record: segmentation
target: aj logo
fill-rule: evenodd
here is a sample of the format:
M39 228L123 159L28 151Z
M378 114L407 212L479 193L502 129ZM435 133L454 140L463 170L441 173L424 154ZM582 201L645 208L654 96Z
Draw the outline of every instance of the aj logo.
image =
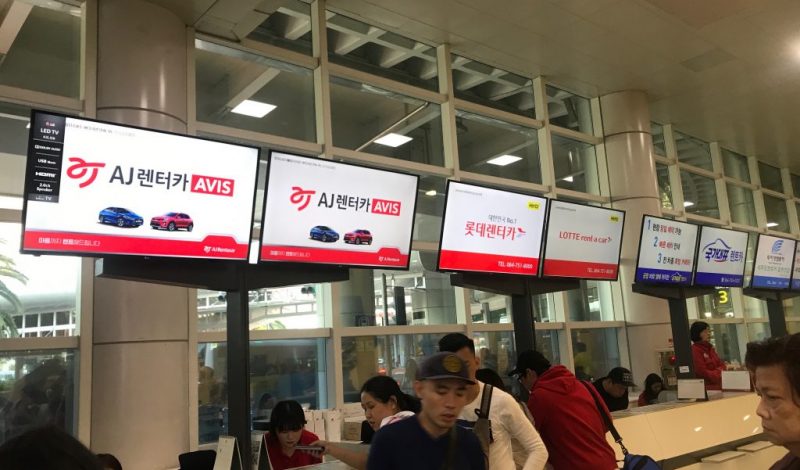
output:
M292 204L299 205L296 210L300 211L304 210L309 204L311 200L311 196L317 192L314 190L304 190L300 187L296 186L292 186L292 193L290 197L290 201Z
M67 174L70 178L80 180L88 176L84 181L80 182L79 187L83 188L93 183L98 175L99 168L105 167L105 163L89 163L78 157L71 157L67 160L72 163L67 169Z

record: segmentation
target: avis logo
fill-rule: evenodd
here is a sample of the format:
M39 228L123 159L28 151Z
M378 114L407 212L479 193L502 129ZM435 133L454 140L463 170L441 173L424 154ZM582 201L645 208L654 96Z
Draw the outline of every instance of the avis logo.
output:
M191 180L191 192L206 194L232 197L234 192L234 180L230 179L193 174Z
M72 163L67 169L67 176L73 179L80 180L79 187L83 188L93 183L98 175L99 169L105 167L106 163L89 163L79 157L71 157L67 160Z
M317 192L314 190L305 190L298 186L292 186L292 193L290 196L290 202L298 206L296 210L301 211L308 207L311 200L311 196Z
M373 213L396 216L399 216L401 211L401 202L397 201L386 200L373 198L372 203L371 212Z

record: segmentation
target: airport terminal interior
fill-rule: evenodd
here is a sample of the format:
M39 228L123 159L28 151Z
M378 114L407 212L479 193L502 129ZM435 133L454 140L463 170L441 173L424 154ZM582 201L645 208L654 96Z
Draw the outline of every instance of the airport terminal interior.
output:
M771 338L776 323L791 334L800 332L800 301L787 289L770 305L783 307L780 322L764 298L749 294L760 235L792 241L800 238L800 159L792 142L800 133L794 99L800 98L800 3L795 0L312 0L0 0L0 443L41 424L56 423L96 452L112 452L130 469L176 469L179 453L215 448L220 437L230 433L229 382L232 373L246 373L251 403L243 405L255 432L263 429L277 400L295 399L307 410L341 410L345 422L362 420L359 388L369 377L386 374L410 394L418 362L436 351L441 336L458 331L472 338L483 365L497 371L508 382L520 351L520 304L530 308L531 328L524 333L547 358L586 379L599 379L619 365L632 371L631 409L615 417L631 449L664 462L664 469L766 469L786 451L765 441L756 411L755 393L737 392L704 402L674 404L680 371L675 353L690 336L673 334L674 301L634 292L643 215L746 233L743 276L737 286L707 286L703 293L683 300L685 325L700 320L710 324L711 342L725 363L742 365L747 343ZM100 276L102 255L75 256L76 250L21 254L32 109L258 148L261 160L254 167L250 262L258 262L270 154L277 151L418 176L407 262L401 268L351 267L344 282L292 275L293 285L254 288L234 301L249 305L249 365L231 372L228 359L230 291ZM582 278L565 290L542 293L526 291L527 302L461 281L439 266L448 180L622 212L626 220L613 280ZM635 402L651 372L663 376L668 400L639 411ZM317 225L309 238L358 237L358 249L372 244L371 227L330 228ZM193 227L166 223L156 234L189 234ZM182 207L169 207L177 224L195 214ZM354 180L342 189L357 193L364 182ZM109 195L92 213L115 204ZM224 226L230 214L209 214ZM180 259L173 270L191 269Z

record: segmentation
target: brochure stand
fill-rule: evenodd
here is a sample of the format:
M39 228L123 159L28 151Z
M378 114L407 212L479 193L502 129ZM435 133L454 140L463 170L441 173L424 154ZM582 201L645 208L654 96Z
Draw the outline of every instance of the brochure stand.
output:
M250 414L249 291L260 288L288 286L301 284L345 281L349 279L349 270L343 267L320 265L301 265L284 263L254 264L214 260L114 257L107 257L95 261L95 275L99 277L225 291L227 299L227 359L228 381L228 432L239 443L243 468L250 468L252 459L251 446Z
M451 285L511 296L512 307L511 305L516 350L519 352L535 348L535 307L531 296L535 295L571 290L581 288L579 279L557 278L537 278L515 275L463 272L461 273L451 274Z
M686 300L691 298L715 294L715 289L708 287L689 287L661 285L650 285L633 283L632 290L636 293L668 300L673 338L673 343L677 360L676 365L678 379L694 379L694 371L691 346L690 328Z
M750 288L744 288L743 294L750 297L766 300L768 313L771 336L776 337L784 336L788 334L785 317L784 308L784 300L800 296L800 292L780 290L773 290Z

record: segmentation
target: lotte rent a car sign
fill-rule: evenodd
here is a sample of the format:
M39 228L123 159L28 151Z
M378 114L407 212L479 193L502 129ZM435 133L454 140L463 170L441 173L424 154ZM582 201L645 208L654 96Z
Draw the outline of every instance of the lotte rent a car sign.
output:
M457 182L449 180L438 269L450 271L469 271L534 275L538 274L542 235L548 199L539 197Z
M419 176L276 152L271 152L263 219L261 260L373 267L404 268L408 266Z
M543 266L543 276L549 276L614 280L617 276L625 213L621 211L560 201L551 201Z
M26 179L23 251L32 253L51 252L82 254L116 254L245 260L248 256L259 149L42 112L34 112L31 123Z

